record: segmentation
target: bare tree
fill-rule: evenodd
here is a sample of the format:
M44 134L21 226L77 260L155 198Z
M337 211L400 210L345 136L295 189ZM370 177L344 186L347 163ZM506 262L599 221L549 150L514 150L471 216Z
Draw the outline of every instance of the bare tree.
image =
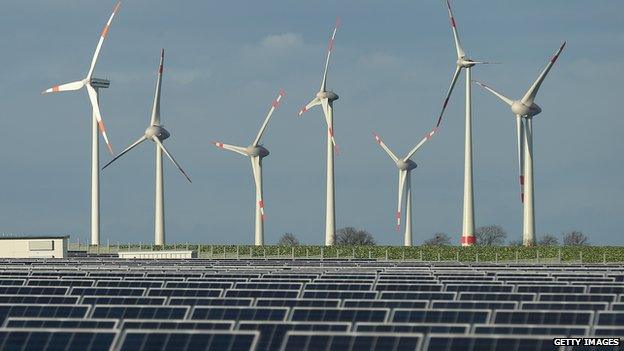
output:
M563 244L567 246L581 246L588 245L588 237L580 231L578 231L574 230L563 234Z
M278 245L287 246L295 246L300 245L299 241L293 233L285 233L280 239L278 242Z
M501 226L497 225L491 225L487 226L478 227L475 232L476 245L485 246L499 246L503 245L506 239L507 234Z
M372 234L364 230L357 229L353 227L346 227L340 229L336 231L336 236L335 241L336 245L374 245L376 244Z
M543 234L538 241L538 245L547 246L554 246L559 244L558 238L553 235L549 234Z
M437 233L433 235L433 237L427 240L423 243L423 245L430 246L439 246L444 245L446 246L451 245L451 241L449 236L445 233Z

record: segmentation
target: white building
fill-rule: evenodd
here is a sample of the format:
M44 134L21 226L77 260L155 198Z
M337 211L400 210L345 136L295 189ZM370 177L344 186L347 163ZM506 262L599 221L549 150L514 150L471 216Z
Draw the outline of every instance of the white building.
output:
M69 235L64 236L0 236L0 258L67 258L68 244Z
M118 252L119 258L130 259L179 259L196 258L197 254L191 250L164 250L162 251L122 251Z

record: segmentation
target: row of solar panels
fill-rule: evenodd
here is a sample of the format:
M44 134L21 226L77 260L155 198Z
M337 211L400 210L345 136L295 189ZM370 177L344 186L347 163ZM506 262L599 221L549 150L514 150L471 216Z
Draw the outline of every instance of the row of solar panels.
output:
M533 324L596 325L624 325L624 311L581 311L559 310L510 310L425 308L421 309L354 308L306 307L251 307L229 306L197 306L109 305L18 305L5 304L0 306L0 322L10 317L98 318L131 319L182 319L205 320L266 321L364 322L454 323Z
M15 345L20 345L26 350L52 349L69 351L78 350L168 350L172 349L240 351L255 350L388 350L396 351L413 350L441 351L502 350L574 350L575 348L554 347L551 336L537 336L443 334L360 332L328 331L311 327L305 328L274 328L272 334L266 329L265 337L261 337L262 332L255 330L221 331L222 330L198 331L132 329L120 331L112 330L108 331L83 329L50 330L24 329L0 329L0 348L9 349ZM582 348L584 350L601 349L597 348Z
M471 293L460 295L458 300L371 299L345 299L281 298L247 298L225 297L191 297L139 296L101 296L95 295L77 296L55 295L32 295L24 294L0 295L0 304L71 304L100 305L104 304L133 305L176 305L235 306L312 307L371 307L394 308L447 308L468 309L472 308L505 309L584 310L609 310L620 311L624 310L624 295L609 295L547 294L521 294L517 296L502 293L492 294L480 294Z

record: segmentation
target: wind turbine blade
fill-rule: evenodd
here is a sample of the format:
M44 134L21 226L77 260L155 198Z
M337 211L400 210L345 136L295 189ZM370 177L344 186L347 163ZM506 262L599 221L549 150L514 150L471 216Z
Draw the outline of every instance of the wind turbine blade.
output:
M188 181L192 183L191 179L190 178L182 168L167 150L159 139L155 136L152 139L154 140L166 155L174 164L178 169L186 178Z
M437 128L435 128L428 133L427 133L421 141L404 157L403 161L406 161L413 156L414 153L427 141L432 138L433 135L437 132Z
M448 90L445 98L443 104L442 109L439 116L436 125L436 129L441 123L441 122L444 112L446 108L451 94L453 90L460 73L462 68L458 65L457 67L452 78L451 83Z
M119 154L106 164L102 167L102 170L109 166L111 164L122 156L141 143L148 139L144 136L143 136L129 146Z
M217 147L223 149L235 152L245 156L249 156L249 155L244 147L236 146L229 144L225 144L221 142L215 141L211 142Z
M156 91L155 93L152 111L151 118L151 122L150 122L152 126L160 126L160 102L161 90L162 78L164 66L163 67L164 61L164 49L162 49L161 54L157 77Z
M446 0L446 3L451 24L454 37L455 45L458 59L461 58L465 57L465 53L462 47L461 46L455 20L452 12L449 0Z
M328 67L332 50L333 48L336 33L341 23L341 22L340 18L337 18L336 24L333 30L333 32L330 41L329 41L327 54L323 77L320 89L322 92L326 91L326 80L328 71Z
M268 125L268 123L274 111L278 108L281 103L281 99L285 96L285 92L281 89L277 97L272 103L272 105L257 135L252 144L253 146L257 146L261 139Z
M513 100L496 91L495 90L484 83L474 80L475 83L484 88L510 106L513 104Z
M114 17L119 10L121 3L122 2L118 2L115 6L111 15L108 21L102 30L100 37L93 56L89 70L86 77L86 80L90 80L91 78L97 62L100 50L102 46L104 40L107 36L109 31L110 26Z
M334 149L335 152L338 153L338 147L335 140L334 136L333 119L333 109L328 100L326 99L322 99L321 102L328 129L328 135L331 139Z
M97 94L95 90L91 85L87 83L86 86L88 94L92 107L96 119L98 124L98 127L105 141L109 151L112 156L113 152L112 147L109 141L106 133L106 129L104 124L100 113L98 101Z
M401 221L401 212L403 199L403 195L405 188L405 184L407 173L408 172L404 170L400 170L399 173L398 199L397 213L396 215L397 223L397 228L396 226L397 231L400 231Z
M532 104L542 83L564 48L566 44L565 40L552 57L547 65L536 80L529 89L523 97L521 101L525 104L529 106Z
M44 91L42 94L59 92L64 91L72 91L81 89L85 84L85 82L81 80L82 81L77 81L63 84L55 86Z
M306 105L307 106L302 107L298 114L298 116L302 116L302 115L313 107L321 104L321 101L317 98L316 97L311 101Z
M373 135L376 141L380 146L392 160L396 163L398 163L398 158L395 153L393 153L390 149L383 141L374 131L373 134Z
M524 131L522 117L517 115L516 118L517 143L518 168L519 170L519 179L521 194L521 202L524 202L524 171L523 167L524 159Z
M256 190L258 199L258 205L260 209L261 215L261 219L263 222L265 218L264 207L262 192L261 173L261 165L262 161L260 157L256 156L251 157L252 168L255 185Z

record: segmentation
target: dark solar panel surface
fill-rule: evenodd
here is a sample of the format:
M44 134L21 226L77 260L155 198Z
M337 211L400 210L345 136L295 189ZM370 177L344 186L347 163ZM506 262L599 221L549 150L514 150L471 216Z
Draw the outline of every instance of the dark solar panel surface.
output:
M312 331L316 332L323 331L347 332L350 328L350 323L329 323L283 322L279 323L269 322L241 322L238 327L239 330L259 331L260 333L259 339L257 345L256 351L271 350L278 350L283 343L285 336L288 331Z
M288 351L313 350L374 350L411 351L419 349L422 340L422 334L401 334L367 333L354 332L348 333L312 332L291 331L287 333L282 350Z
M108 351L112 346L117 336L118 331L88 330L70 329L49 331L43 330L5 329L0 329L0 350L51 350L74 351L92 350L95 351Z
M230 331L169 331L147 330L130 330L124 331L119 350L126 351L138 351L193 350L201 351L205 350L244 351L253 350L257 337L257 333L250 332Z
M499 350L510 351L551 351L559 349L553 346L553 342L551 337L535 336L491 336L477 335L473 336L461 335L452 335L430 334L426 341L427 346L426 351L495 351Z

